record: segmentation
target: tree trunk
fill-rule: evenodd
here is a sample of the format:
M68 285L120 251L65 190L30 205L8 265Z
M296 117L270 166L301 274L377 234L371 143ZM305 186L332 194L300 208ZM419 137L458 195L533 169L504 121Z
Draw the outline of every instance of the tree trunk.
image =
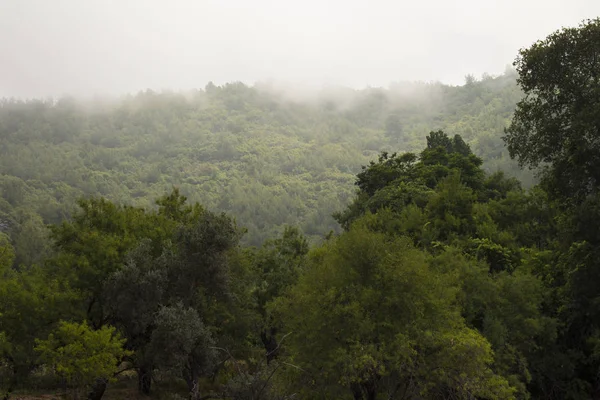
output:
M377 395L376 384L372 381L367 381L369 382L351 384L350 388L352 392L354 400L376 400Z
M11 394L13 389L11 388L13 387L9 387L8 389L7 387L7 391L4 394L2 398L2 400L9 400Z
M2 400L9 400L10 397L12 392L14 389L15 385L15 381L14 376L11 376L8 380L8 386L5 391L3 397L2 395Z
M198 374L194 368L185 368L183 375L188 387L189 397L190 400L197 400L201 398L198 384L199 384Z
M363 400L363 394L360 385L356 383L352 383L354 384L351 384L350 388L353 395L354 400Z
M592 396L592 400L600 400L600 379L597 379L594 386L594 390Z
M106 379L102 378L98 378L92 386L90 391L87 397L88 400L100 400L103 396L107 387L107 385L108 381Z
M267 330L263 330L260 335L266 352L267 364L270 364L271 361L277 358L279 352L278 345L275 335L276 335L276 328L270 328Z
M374 382L368 381L370 382L367 382L363 385L366 393L366 399L369 400L375 400L377 396L376 384L372 383Z
M139 392L145 395L149 395L151 391L152 373L152 368L147 366L143 366L137 369L138 375L138 388Z
M9 357L9 362L13 363L11 368L12 372L11 376L7 379L8 381L8 386L2 398L3 400L7 400L11 398L11 393L25 382L29 374L34 367L26 365L20 364L15 364L13 359Z

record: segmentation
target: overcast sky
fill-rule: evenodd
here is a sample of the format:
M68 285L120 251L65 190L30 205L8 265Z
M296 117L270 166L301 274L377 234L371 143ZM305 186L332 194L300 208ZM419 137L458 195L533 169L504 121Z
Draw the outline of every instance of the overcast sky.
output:
M500 73L511 63L519 49L563 26L577 25L582 19L600 17L600 0L203 0L0 0L0 96L22 97L60 95L122 94L150 88L155 90L203 88L209 80L217 84L233 81L242 81L249 84L268 79L306 85L340 84L358 88L369 86L387 86L390 82L405 80L439 81L455 84L463 83L465 74Z

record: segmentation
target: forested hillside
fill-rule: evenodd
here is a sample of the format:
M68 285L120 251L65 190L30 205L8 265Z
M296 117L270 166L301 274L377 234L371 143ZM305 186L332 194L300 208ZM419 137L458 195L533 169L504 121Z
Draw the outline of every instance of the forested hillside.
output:
M396 84L387 89L356 90L333 88L303 95L266 85L249 87L237 82L220 87L210 84L204 89L183 94L145 92L119 99L78 101L70 98L54 100L3 100L0 107L0 220L16 241L17 251L42 244L20 242L33 240L44 223L56 223L71 215L79 197L102 196L119 203L150 207L156 198L175 186L192 201L198 201L209 209L229 212L249 231L244 241L255 245L282 231L285 224L298 225L308 236L316 239L338 226L330 215L345 208L354 195L353 179L362 165L376 158L380 151L416 151L423 147L425 135L432 130L442 129L449 134L460 134L483 159L488 170L504 169L531 182L530 174L520 172L508 159L501 137L521 93L516 85L514 71L496 78L484 77L480 82L468 77L465 86L454 87L438 84Z
M2 214L0 238L0 397L9 398L130 399L341 400L561 400L600 399L600 61L600 18L557 31L518 53L514 73L477 82L470 78L460 87L415 84L394 86L388 90L330 90L299 100L293 93L233 84L182 95L145 93L115 102L30 102L6 101L2 108ZM523 180L514 163L538 171L539 184Z

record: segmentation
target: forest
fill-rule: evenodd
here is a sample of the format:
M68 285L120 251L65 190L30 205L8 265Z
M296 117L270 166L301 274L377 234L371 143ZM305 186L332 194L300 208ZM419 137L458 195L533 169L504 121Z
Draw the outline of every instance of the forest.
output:
M562 29L520 51L512 68L500 76L466 77L462 87L431 83L403 83L360 90L332 87L304 96L274 85L232 83L184 93L147 91L117 99L3 99L0 105L0 399L123 399L127 398L275 400L294 399L466 399L600 399L600 18Z

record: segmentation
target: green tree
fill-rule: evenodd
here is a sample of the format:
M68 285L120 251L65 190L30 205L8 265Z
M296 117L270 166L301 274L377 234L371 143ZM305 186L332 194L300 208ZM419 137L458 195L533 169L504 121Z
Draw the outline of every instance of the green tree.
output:
M513 398L513 391L504 379L492 372L493 354L489 343L476 331L467 327L456 304L457 282L453 274L434 273L426 254L414 248L407 238L394 238L366 229L367 221L357 221L349 231L330 241L312 253L312 262L297 284L283 297L276 301L275 309L281 316L284 328L289 332L287 348L289 360L296 364L301 385L306 385L304 392L305 398L336 398L375 399L381 394L391 398L422 396L434 398L446 396L458 398Z
M439 131L432 132L426 137L427 143L427 148L430 149L443 148L447 153L451 153L453 150L453 145L452 141L443 131L439 130Z
M209 329L205 326L197 312L192 308L185 308L180 304L168 307L161 307L156 314L155 322L156 326L152 333L149 348L154 354L156 364L167 370L173 371L183 376L188 386L191 400L202 399L199 384L199 377L203 375L209 375L212 371L217 362L217 352L215 346L215 342Z
M551 353L563 368L547 358L545 371L547 375L538 380L539 386L533 388L536 393L550 394L550 398L597 398L600 391L600 361L596 356L595 342L599 329L596 303L600 297L597 290L600 279L598 260L600 209L599 179L600 173L600 146L597 139L600 127L600 90L598 53L600 49L600 19L585 21L577 28L564 28L522 50L515 62L519 76L517 81L526 95L518 104L505 137L511 156L517 158L520 164L540 169L542 183L550 203L557 203L556 235L550 248L555 251L549 255L543 253L533 263L537 272L553 291L552 312L560 318L561 324L558 340Z
M0 355L3 367L1 373L8 373L2 379L0 390L8 393L20 386L26 385L29 374L39 363L37 355L34 351L35 339L47 336L61 318L81 318L82 314L76 311L80 298L77 293L70 288L68 284L59 280L52 276L41 266L27 267L23 266L19 271L13 270L0 270L0 332L3 337L3 349Z
M546 167L543 175L548 187L565 201L581 201L586 195L596 192L600 182L600 145L597 139L600 129L600 64L597 55L600 51L600 19L586 21L576 28L564 28L537 42L529 48L521 50L514 64L519 75L517 80L525 96L517 105L511 124L506 130L505 140L512 157L516 157L521 165Z
M158 199L158 210L156 214L149 212L143 213L139 217L162 224L155 227L156 232L142 230L133 232L136 245L127 252L102 284L101 299L106 320L121 330L127 340L126 348L134 351L130 359L138 374L138 386L141 393L150 394L153 373L156 368L175 370L187 380L191 391L197 390L197 381L200 374L206 374L212 365L203 361L195 342L177 342L187 338L184 332L191 332L198 323L219 340L229 335L245 323L238 298L246 295L235 280L240 277L230 270L231 259L236 259L238 242L242 233L236 226L234 221L224 214L216 214L205 210L198 204L188 205L184 196L175 188L171 193ZM179 346L179 353L175 354L166 343L156 345L155 331L161 327L160 315L166 316L179 312L190 321L178 336L174 333L172 346ZM177 357L177 364L171 357ZM187 348L190 354L184 354Z
M10 238L5 234L0 232L0 275L4 274L6 270L12 267L13 262L15 258L15 252L13 247L10 242Z
M428 147L418 156L412 153L396 154L382 153L377 161L363 167L356 179L358 190L357 196L347 209L333 215L345 229L357 218L367 212L374 213L387 207L397 213L401 213L410 207L414 212L414 206L423 209L429 209L427 213L432 223L444 218L449 225L463 226L455 231L463 235L469 233L469 227L457 219L470 220L470 209L478 194L484 187L485 175L481 167L482 161L472 153L459 135L452 140L442 131L433 132L427 137ZM460 196L449 207L455 207L453 216L444 203L448 196ZM447 238L448 232L437 234ZM436 239L432 236L425 240L429 242ZM452 143L456 143L458 150L454 150Z
M267 304L279 296L288 288L296 282L305 262L305 257L309 250L308 241L296 227L286 227L280 238L266 241L261 248L252 255L254 272L257 283L253 293L262 322L262 326L260 330L260 337L265 349L267 364L277 357L279 350L279 345L277 339L278 328L267 311Z
M79 205L81 209L72 220L52 227L52 236L57 254L48 261L49 270L66 281L81 294L82 310L94 329L99 329L105 324L110 323L124 330L128 348L137 351L133 360L139 376L140 390L149 392L153 366L152 362L147 360L144 349L149 340L149 329L153 323L153 317L161 300L168 301L174 291L166 287L170 283L175 287L175 280L183 278L167 272L167 261L172 269L185 264L176 262L167 242L174 240L175 232L187 232L195 227L192 222L197 221L204 212L199 205L185 205L186 199L174 188L172 193L157 200L158 211L148 211L140 207L122 206L103 199L80 200ZM97 391L101 396L105 382L99 379ZM192 286L191 291L198 287Z
M72 394L74 399L79 399L83 394L84 390L91 386L98 378L109 380L113 379L123 356L129 353L123 349L124 340L117 335L113 327L105 326L98 330L93 330L85 323L77 323L61 322L57 329L44 340L36 340L36 350L44 362L53 367L57 374L64 377L73 390Z
M431 262L436 273L459 274L460 297L465 296L461 311L469 327L476 330L489 341L496 355L492 368L515 388L520 396L527 396L531 386L551 375L560 376L543 368L549 357L539 348L552 349L552 354L558 358L563 355L556 349L557 318L549 303L550 293L542 284L553 279L547 273L539 278L534 275L537 269L526 266L528 257L544 253L539 249L549 249L554 243L556 210L544 191L538 188L530 193L525 192L517 182L500 172L487 176L481 167L481 160L475 157L459 135L450 140L443 132L433 132L428 139L429 145L413 165L410 174L400 173L393 161L397 156L381 157L378 163L372 163L357 176L357 182L365 179L378 184L372 192L360 190L355 200L346 210L338 215L338 220L346 226L362 216L372 214L368 219L370 229L394 237L409 236L415 245L434 256ZM521 290L527 293L526 298L518 294ZM511 310L521 310L515 315ZM548 271L544 265L541 270Z
M155 324L155 315L162 303L167 301L168 281L168 267L173 258L166 246L164 252L157 258L153 258L150 240L145 239L134 249L129 253L123 267L111 275L106 282L103 295L105 299L108 317L111 323L120 329L126 340L125 347L133 352L129 358L138 375L138 388L141 393L150 393L153 369L157 366L155 351L148 347Z
M156 214L147 212L143 208L118 205L101 198L79 201L80 210L71 220L51 227L56 255L48 261L49 266L57 275L69 280L73 287L81 291L88 321L97 329L106 322L106 313L103 296L104 284L109 276L122 267L127 253L136 246L141 239L146 238L150 239L154 245L153 249L159 253L162 241L171 235L173 224Z
M451 175L443 179L438 185L435 192L430 198L426 206L428 218L430 223L433 240L444 241L450 242L460 236L469 236L473 231L472 211L474 202L476 198L472 190L461 182L461 176L456 172Z
M462 309L461 313L469 326L478 330L490 343L495 354L493 367L494 371L508 380L511 385L517 389L519 398L528 398L531 380L543 377L543 366L547 361L545 352L553 347L557 332L558 320L543 313L548 291L542 281L525 269L519 269L511 273L504 271L490 274L491 267L487 264L467 256L457 247L446 246L440 254L433 258L431 265L434 270L443 274L458 274L457 281L461 287L459 298Z
M16 257L15 262L15 266L26 265L32 265L36 264L41 265L48 257L50 253L51 247L49 236L50 233L42 220L40 216L34 214L28 216L19 226L18 230L14 236Z

